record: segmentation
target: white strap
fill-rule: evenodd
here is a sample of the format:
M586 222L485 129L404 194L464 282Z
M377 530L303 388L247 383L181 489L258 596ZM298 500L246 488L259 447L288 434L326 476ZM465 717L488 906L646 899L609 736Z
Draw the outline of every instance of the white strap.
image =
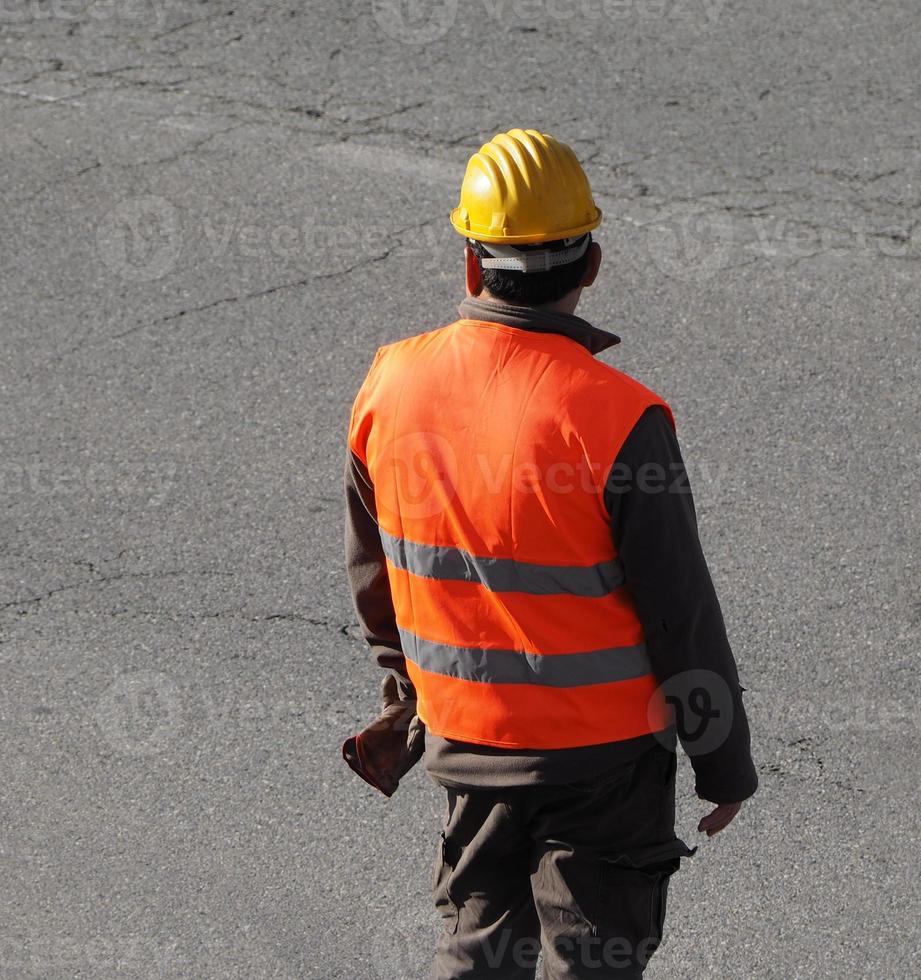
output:
M493 257L480 259L481 268L496 269L522 272L526 273L543 272L575 261L584 255L589 245L590 236L586 234L575 239L566 239L563 243L571 246L558 251L544 250L522 251L515 247L482 242L479 244ZM574 241L579 241L577 245L569 245Z

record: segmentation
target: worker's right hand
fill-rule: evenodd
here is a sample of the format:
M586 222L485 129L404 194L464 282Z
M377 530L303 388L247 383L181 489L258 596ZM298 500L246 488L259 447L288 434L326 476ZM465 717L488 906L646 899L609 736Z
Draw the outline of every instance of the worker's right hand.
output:
M718 833L731 823L741 809L742 802L718 804L712 812L701 819L698 826L698 831L707 833L709 838Z
M379 718L356 735L346 740L342 747L342 755L349 766L366 781L388 797L396 791L400 780L420 759L424 750L424 726L416 713L416 700L401 700L399 684L391 673L382 680L382 712Z

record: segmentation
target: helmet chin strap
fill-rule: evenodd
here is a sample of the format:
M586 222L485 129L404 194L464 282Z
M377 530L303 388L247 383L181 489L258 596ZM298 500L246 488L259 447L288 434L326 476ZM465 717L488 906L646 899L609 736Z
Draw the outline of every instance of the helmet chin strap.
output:
M480 259L480 266L485 269L497 269L527 273L546 272L553 268L568 264L581 258L585 253L590 243L590 233L563 240L565 248L558 250L536 250L522 251L514 246L508 246L485 242L478 242L492 257Z

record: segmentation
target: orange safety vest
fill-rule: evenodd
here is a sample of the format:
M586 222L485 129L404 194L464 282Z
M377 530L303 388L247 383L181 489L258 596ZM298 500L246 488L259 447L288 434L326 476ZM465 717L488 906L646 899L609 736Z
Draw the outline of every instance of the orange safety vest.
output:
M604 495L606 481L625 439L648 406L662 405L674 425L668 405L643 385L600 361L576 341L567 337L463 318L454 324L380 348L352 409L349 448L366 467L374 488L378 523L407 671L417 691L419 716L430 732L449 739L508 748L558 749L618 741L665 729L672 721L649 665L642 629L614 545Z

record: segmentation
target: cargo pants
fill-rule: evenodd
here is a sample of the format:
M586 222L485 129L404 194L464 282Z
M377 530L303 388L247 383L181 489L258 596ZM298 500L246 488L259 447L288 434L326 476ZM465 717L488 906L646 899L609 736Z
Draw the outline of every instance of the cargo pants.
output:
M625 980L642 977L647 961L661 942L669 877L693 851L674 835L676 756L659 743L635 760L591 780L578 783L498 789L463 789L447 787L447 813L434 867L434 897L444 927L437 945L433 980L478 980L482 978L534 980L538 952L543 947L543 980L616 977Z

